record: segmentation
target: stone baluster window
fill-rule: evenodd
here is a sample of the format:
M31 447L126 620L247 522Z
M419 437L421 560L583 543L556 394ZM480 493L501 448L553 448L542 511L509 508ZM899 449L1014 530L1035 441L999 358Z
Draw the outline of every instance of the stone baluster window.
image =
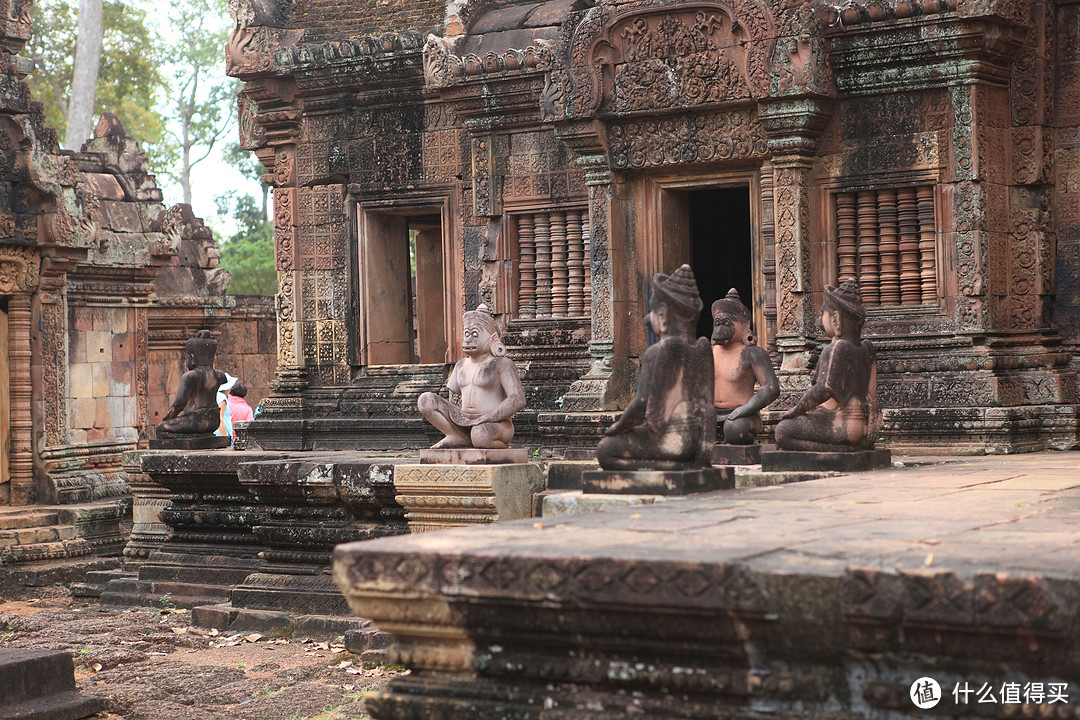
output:
M919 305L936 303L938 299L936 260L936 221L934 188L930 185L840 192L834 195L838 281L851 277L858 278L864 303L871 305Z
M589 259L589 229L587 208L565 210L517 213L510 216L517 242L518 267L516 292L518 317L523 319L553 317L589 317L591 313L591 285Z

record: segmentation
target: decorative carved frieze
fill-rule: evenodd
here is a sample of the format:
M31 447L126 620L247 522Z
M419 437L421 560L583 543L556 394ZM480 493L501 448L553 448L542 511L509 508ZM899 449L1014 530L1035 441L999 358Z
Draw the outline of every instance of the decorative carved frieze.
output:
M655 119L613 122L608 124L608 138L611 168L623 170L722 160L762 158L768 153L768 145L762 128L752 110L735 110L727 112L682 115Z

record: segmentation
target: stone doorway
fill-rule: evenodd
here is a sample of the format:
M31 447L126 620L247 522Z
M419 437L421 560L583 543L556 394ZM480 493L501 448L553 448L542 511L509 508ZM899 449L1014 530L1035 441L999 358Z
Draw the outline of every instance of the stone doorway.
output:
M644 257L653 259L647 272L670 272L686 261L693 267L705 309L699 321L699 336L711 337L711 315L708 311L713 301L722 297L733 287L739 291L741 299L752 311L755 332L765 347L765 321L766 287L764 269L764 249L759 217L760 196L757 173L740 172L706 177L661 177L645 180L648 236L661 242L645 240Z
M754 288L754 254L752 244L749 185L693 190L688 192L690 227L690 259L706 311L710 309L713 302L725 296L730 288L736 287L744 303L750 305L755 297ZM698 336L710 337L712 329L711 313L705 312L699 319Z
M365 324L361 336L361 358L364 365L438 364L446 362L449 332L446 272L448 262L442 217L438 208L418 208L407 212L397 213L361 211L359 220L360 252L361 317Z

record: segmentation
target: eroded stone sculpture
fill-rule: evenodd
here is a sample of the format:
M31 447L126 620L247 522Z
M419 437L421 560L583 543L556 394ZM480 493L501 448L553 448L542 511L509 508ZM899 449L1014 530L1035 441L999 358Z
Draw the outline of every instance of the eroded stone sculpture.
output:
M647 322L660 340L648 348L643 356L637 393L624 412L606 432L597 449L597 459L604 470L682 470L707 467L715 435L715 412L713 406L713 370L711 349L707 338L694 338L694 332L702 304L691 268L684 264L670 276L658 272L652 280L653 292Z
M507 449L514 434L512 416L524 408L526 403L524 392L514 361L506 357L499 330L486 305L480 305L477 310L464 312L462 350L466 357L458 361L450 375L447 386L451 392L461 396L461 405L457 406L435 393L425 392L418 398L418 407L423 416L446 436L432 448Z
M876 375L875 352L871 343L860 336L866 315L857 283L852 279L847 279L838 287L826 286L820 324L831 341L823 350L812 377L812 385L792 408L784 414L776 429L777 446L782 450L849 451L872 449L881 423L881 413L876 401Z
M779 396L780 388L768 352L757 344L750 327L751 311L742 303L737 291L732 287L725 297L714 302L711 309L713 318L712 351L714 370L714 403L719 420L723 420L723 442L735 445L750 445L762 428L761 411Z
M208 330L201 330L186 342L185 349L187 371L183 374L175 400L166 415L156 427L157 440L182 441L204 441L203 447L214 445L228 445L229 438L213 435L220 423L220 411L216 399L219 386L227 381L226 374L213 366L217 348L217 342ZM172 442L171 446L188 447L182 443Z

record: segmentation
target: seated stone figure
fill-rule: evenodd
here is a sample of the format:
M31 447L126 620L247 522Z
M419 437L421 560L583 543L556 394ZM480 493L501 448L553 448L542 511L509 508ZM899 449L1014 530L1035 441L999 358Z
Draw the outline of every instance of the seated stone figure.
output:
M725 298L715 301L712 306L713 325L714 403L718 417L723 423L723 439L725 443L742 445L751 444L762 428L761 411L779 396L780 388L768 352L756 344L750 329L751 314L748 308L742 303L736 290L732 287Z
M669 276L658 272L653 279L653 290L647 322L660 340L647 349L642 359L637 393L624 412L606 432L597 449L597 459L604 470L684 470L707 467L715 437L715 412L713 406L713 372L711 351L707 338L693 339L702 304L691 268L685 264Z
M881 424L881 415L876 399L876 375L875 352L871 342L860 337L866 314L858 286L853 279L847 279L838 287L826 286L822 308L821 325L831 341L823 350L812 377L812 384L792 409L785 413L775 431L777 444L781 450L848 451L872 449Z
M484 304L475 310L464 313L462 349L466 357L457 362L446 385L451 392L461 396L461 406L454 405L436 393L426 392L418 398L418 407L424 417L446 435L432 448L461 448L506 449L514 434L512 416L524 408L526 403L523 388L514 362L506 357L498 327Z
M220 411L216 399L219 386L226 382L226 374L213 367L217 346L209 331L201 330L186 342L185 349L187 370L181 378L177 395L169 411L156 427L157 439L190 438L194 436L212 436L220 423Z

